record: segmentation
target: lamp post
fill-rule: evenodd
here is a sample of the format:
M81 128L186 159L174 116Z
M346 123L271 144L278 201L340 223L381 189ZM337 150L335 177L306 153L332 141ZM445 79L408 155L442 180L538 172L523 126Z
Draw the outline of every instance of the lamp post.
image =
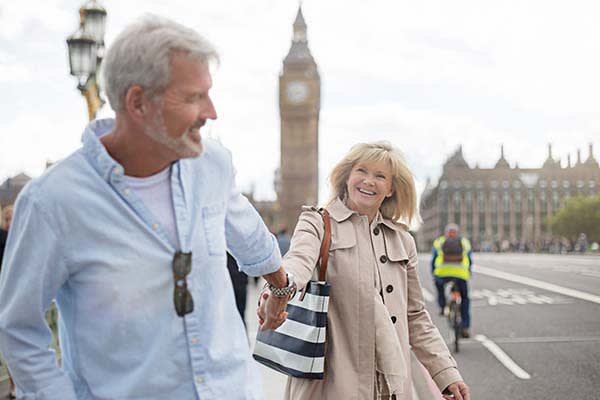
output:
M79 9L80 17L80 25L78 30L67 38L70 66L70 73L78 78L78 88L87 101L88 111L90 121L94 119L97 112L104 103L104 101L100 95L100 89L97 77L104 51L104 36L107 11L95 0L90 0Z

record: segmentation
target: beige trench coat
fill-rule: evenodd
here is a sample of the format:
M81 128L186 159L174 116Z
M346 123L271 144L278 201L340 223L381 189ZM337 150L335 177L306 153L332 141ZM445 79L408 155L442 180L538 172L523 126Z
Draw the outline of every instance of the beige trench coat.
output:
M380 271L383 300L395 325L402 348L410 383L410 348L430 373L440 390L461 379L456 364L424 306L420 282L417 273L417 255L415 243L405 226L384 219L380 216L369 226L368 218L350 210L339 199L327 208L331 216L331 244L327 278L331 286L328 316L325 373L325 380L311 380L289 377L284 398L292 400L368 400L374 399L375 364L374 298L373 294L377 266ZM303 288L308 280L318 278L315 266L324 230L321 215L313 211L306 211L301 214L292 239L290 249L283 261L283 268L294 275L299 287ZM397 399L411 399L411 385L407 384L404 394Z

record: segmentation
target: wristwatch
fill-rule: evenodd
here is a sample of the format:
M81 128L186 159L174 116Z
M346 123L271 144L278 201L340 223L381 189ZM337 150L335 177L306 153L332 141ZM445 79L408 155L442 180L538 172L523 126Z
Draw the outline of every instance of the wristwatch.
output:
M268 287L272 294L277 297L286 297L293 298L297 290L297 286L291 273L286 273L288 283L286 287L278 288L269 283Z

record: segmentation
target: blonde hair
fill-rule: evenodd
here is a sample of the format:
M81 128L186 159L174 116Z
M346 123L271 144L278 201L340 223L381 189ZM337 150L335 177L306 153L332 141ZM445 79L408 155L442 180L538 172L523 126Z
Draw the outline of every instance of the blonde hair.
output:
M328 203L333 203L337 198L344 199L347 195L347 182L353 167L360 162L385 162L389 164L392 175L392 184L393 194L385 199L380 207L380 211L383 217L395 221L401 220L408 225L415 217L419 218L417 209L416 190L413 176L400 151L387 141L379 141L368 143L360 143L353 146L349 152L333 169L329 177L331 188L331 196Z

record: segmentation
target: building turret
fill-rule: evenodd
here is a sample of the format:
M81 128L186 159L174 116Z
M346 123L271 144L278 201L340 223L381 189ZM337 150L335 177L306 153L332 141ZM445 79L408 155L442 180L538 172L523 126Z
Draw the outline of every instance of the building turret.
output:
M552 152L552 144L548 142L548 156L546 160L543 165L543 168L552 167L558 167L560 166L560 162L553 159Z
M502 143L501 146L501 153L500 157L495 166L495 168L510 168L509 164L505 158L504 155L504 147Z
M588 157L585 162L584 164L588 166L598 167L599 165L598 161L594 158L593 153L593 145L591 142L589 145L589 150Z

